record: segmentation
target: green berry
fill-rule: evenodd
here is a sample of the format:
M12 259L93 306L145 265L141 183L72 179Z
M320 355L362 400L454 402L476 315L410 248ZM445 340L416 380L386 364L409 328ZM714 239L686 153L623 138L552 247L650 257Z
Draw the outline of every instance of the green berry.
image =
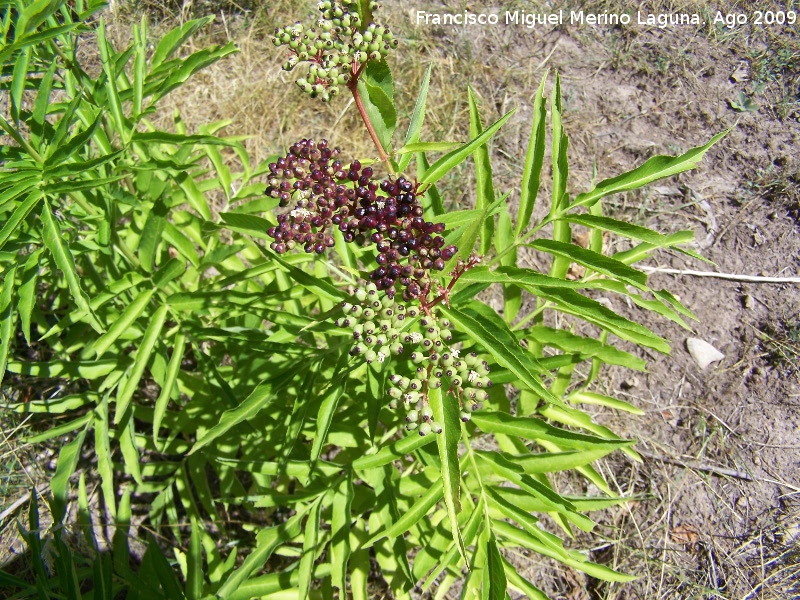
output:
M432 428L431 424L427 423L421 423L418 428L418 432L420 436L424 436L430 434L432 429Z

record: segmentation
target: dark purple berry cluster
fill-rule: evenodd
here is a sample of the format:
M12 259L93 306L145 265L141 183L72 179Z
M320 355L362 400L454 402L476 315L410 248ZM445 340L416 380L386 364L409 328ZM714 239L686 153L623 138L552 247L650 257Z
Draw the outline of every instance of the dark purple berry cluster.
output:
M384 290L392 298L397 285L403 288L403 297L407 300L428 296L432 285L430 272L443 270L447 261L457 253L456 246L444 244L444 224L424 221L419 185L400 176L395 180L375 181L372 168L354 160L346 167L339 159L339 148L330 148L326 140L303 139L292 146L286 156L269 165L270 175L266 195L279 199L281 208L292 204L291 210L278 216L278 226L268 229L268 235L274 239L271 248L280 255L301 244L305 251L321 254L335 243L329 229L336 227L341 231L345 241L376 246L378 266L368 275L378 290Z

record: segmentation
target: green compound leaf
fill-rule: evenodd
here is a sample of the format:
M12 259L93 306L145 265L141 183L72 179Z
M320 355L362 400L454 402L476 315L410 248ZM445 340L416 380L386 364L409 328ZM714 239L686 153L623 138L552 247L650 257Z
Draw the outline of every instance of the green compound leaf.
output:
M205 433L195 444L188 454L193 454L226 433L235 426L253 417L274 400L273 383L269 382L255 387L249 396L238 406L223 413L218 423Z
M379 451L374 454L363 456L352 463L352 468L358 470L374 468L385 465L399 458L402 458L419 448L434 441L435 435L420 436L416 435L409 435L387 446L382 447Z
M259 245L259 249L265 257L280 264L287 272L289 276L302 286L311 291L321 298L335 302L339 302L348 298L346 294L337 288L327 280L310 275L304 271L290 264L270 250L264 248Z
M202 525L196 518L191 517L191 530L189 550L187 557L186 590L186 595L188 600L199 600L203 594L203 582L202 544L203 530Z
M497 231L494 242L496 251L502 266L516 268L518 256L514 238L512 221L507 204L504 204L498 218ZM510 324L515 320L522 303L522 289L512 284L503 286L504 305L503 316L505 321Z
M432 67L430 64L423 78L405 139L403 148L409 153L402 156L398 166L400 172L404 172L413 157L412 153L419 151L429 151L426 149L416 148L410 151L409 147L419 145L420 136L425 114L427 97ZM447 148L448 151L453 148Z
M644 326L629 320L611 310L597 301L582 295L574 290L561 288L529 286L530 291L541 297L553 302L558 310L578 317L605 329L621 338L653 349L664 354L670 354L670 347L666 340L655 334Z
M73 257L61 236L61 232L52 214L52 210L49 203L45 197L43 204L41 215L43 226L43 238L45 245L53 256L54 260L64 276L76 305L86 313L90 325L99 333L104 333L103 327L97 319L89 304L89 300L82 288Z
M385 60L379 61L369 61L358 82L358 90L368 117L374 128L382 147L388 151L391 146L391 138L397 124L397 112L394 106L394 88L391 73Z
M470 282L509 284L523 286L560 287L571 289L600 287L594 282L585 282L573 281L551 277L531 269L512 267L500 267L496 270L492 271L485 267L477 267L465 272L461 277L459 281Z
M433 222L444 223L449 229L466 224L474 223L475 221L483 218L484 214L484 209L464 209L466 210L453 211L437 216L432 219ZM502 212L502 203L495 203L495 208L489 211L487 216L491 216Z
M577 552L570 552L570 559L564 559L552 551L545 545L527 532L519 529L503 521L492 519L492 526L496 534L516 546L520 546L554 559L566 565L604 581L625 582L634 581L636 577L623 574L602 565L588 561L586 557Z
M520 204L515 232L515 237L519 237L529 223L538 194L541 174L544 158L546 135L546 117L547 113L544 95L544 87L547 75L545 74L538 89L534 100L532 125L522 177L520 193Z
M157 254L157 250L161 242L169 211L162 198L159 198L148 213L139 243L138 252L141 266L148 273L152 274Z
M555 443L562 447L580 450L595 450L599 448L615 449L629 446L635 442L621 439L610 440L606 438L577 433L550 425L541 419L529 417L515 417L502 412L480 411L472 414L471 421L486 433L510 435L534 441L543 440Z
M424 185L429 185L434 183L440 179L447 173L463 161L479 147L488 142L501 126L509 119L516 109L513 109L500 118L482 133L471 141L465 144L442 157L427 169L421 178L420 183Z
M448 152L462 145L458 142L416 142L412 143L406 144L395 152L396 154L401 155L405 158L410 154L421 152ZM398 164L402 165L402 161Z
M63 517L67 507L69 480L77 467L81 448L88 430L92 425L93 420L91 413L87 417L86 425L78 435L60 449L55 475L50 479L50 486L53 496L51 510L54 522L59 523Z
M488 145L479 145L474 152L474 159L477 191L476 204L476 209L484 209L495 202L495 194L493 182L493 175ZM483 131L477 101L473 89L469 87L468 92L470 123L470 135L474 138L480 135ZM490 251L494 230L494 219L483 218L481 226L480 237L480 255L485 255Z
M4 224L0 232L0 247L1 249L14 233L18 231L18 226L28 215L42 197L42 191L35 188L28 196L23 203L18 206ZM26 180L23 187L27 190L30 186ZM47 238L45 238L45 244L47 244Z
M183 43L197 31L214 20L214 16L210 15L200 19L192 20L179 27L174 29L162 38L157 47L151 60L151 70L156 71L158 67L172 56L180 47Z
M520 526L561 557L565 558L569 558L569 553L563 546L562 542L558 537L539 528L537 524L538 519L507 500L495 492L490 486L486 486L485 490L491 505L501 512L507 518L516 521Z
M302 530L303 519L310 506L301 506L293 517L278 526L264 529L259 532L256 537L256 546L243 562L225 581L216 594L218 598L226 599L234 596L241 585L248 580L251 574L255 571L262 568L276 548L299 535Z
M527 245L532 248L562 258L579 263L593 270L633 286L641 290L647 290L647 275L621 262L575 244L545 239L541 239Z
M351 552L350 535L352 519L351 510L354 495L353 480L353 472L349 471L336 490L333 499L331 521L331 543L330 547L331 561L331 577L333 586L343 592L346 590L347 566Z
M543 370L531 355L521 347L507 325L493 310L479 302L473 302L464 311L451 307L442 307L442 311L445 316L491 353L497 362L515 374L520 382L548 402L558 405L563 405L563 401L552 394L543 384L537 375Z
M594 526L594 522L578 512L569 501L532 477L525 474L519 466L513 463L497 452L481 451L476 451L475 456L488 463L494 473L514 483L541 501L547 506L547 510L559 513L584 531L590 531Z
M299 589L298 600L305 600L308 598L313 576L313 571L314 561L316 554L320 524L320 513L322 506L323 496L320 496L313 504L306 521L303 542L302 556L298 568L299 573L298 578L298 585Z
M650 243L657 247L667 247L690 242L694 239L694 232L689 230L677 232L670 235L664 235L648 228L607 217L588 214L566 215L564 220L591 228L609 231L628 238Z
M597 184L593 190L578 195L575 200L566 210L570 210L580 206L590 206L602 198L618 192L637 189L657 180L674 175L695 168L710 148L729 133L730 128L716 135L705 145L694 148L679 156L669 156L661 155L650 158L641 166L618 176L604 180Z
M144 312L155 291L152 289L140 293L125 309L105 334L96 340L92 348L95 352L98 359L112 346L117 339L127 331L131 326Z
M132 370L122 389L119 393L116 400L116 418L124 413L134 393L138 387L153 350L158 340L167 316L168 309L167 305L161 305L156 311L150 320L140 345L137 350Z
M461 478L458 453L458 446L461 435L461 425L459 417L459 406L455 398L443 396L441 388L428 390L428 397L435 421L442 425L442 433L436 435L442 469L442 486L453 539L462 557L467 563L467 554L458 521L458 516L461 510L460 495L460 488Z
M576 403L605 406L638 415L644 415L645 411L627 402L597 393L585 391L574 391L568 398L569 402Z
M366 542L362 546L362 548L369 548L376 542L384 538L393 539L398 536L403 534L407 531L429 513L430 509L443 497L444 491L442 486L434 485L421 497L394 523L385 529L375 534ZM429 434L432 436L437 434Z
M524 578L516 571L515 567L510 564L504 557L502 560L505 573L509 584L523 593L531 600L551 600L547 595Z
M3 381L7 365L10 352L10 347L13 331L16 325L16 320L13 316L13 306L12 299L17 267L13 267L3 275L4 279L2 290L0 293L0 382Z
M487 564L485 572L486 583L488 583L488 590L484 584L484 596L489 600L506 600L507 581L504 569L503 560L497 546L497 542L493 533L490 533L486 548L487 560Z
M544 326L535 326L525 331L525 337L534 340L540 344L556 348L566 353L575 353L588 357L597 358L608 364L623 366L633 370L644 371L646 366L645 361L629 353L618 349L597 339L580 336L562 329L556 329Z
M541 452L526 454L509 455L508 458L529 474L544 474L573 469L587 465L607 455L616 449L612 447L602 447L591 450L556 452ZM543 440L543 444L549 444Z
M13 121L19 125L20 109L22 102L22 98L26 85L28 77L28 66L30 55L30 48L24 48L17 58L14 65L11 88L10 101L10 114Z
M334 384L328 390L322 400L318 413L316 423L316 431L311 451L310 464L312 467L318 460L325 442L340 400L344 392L344 385Z
M458 547L455 541L451 541L446 552L440 558L436 567L431 570L421 587L421 591L424 592L429 588L444 570L455 563L460 554ZM464 541L467 546L471 545L480 527L484 522L484 507L483 500L481 498L466 521L462 532ZM415 569L419 558L415 559Z

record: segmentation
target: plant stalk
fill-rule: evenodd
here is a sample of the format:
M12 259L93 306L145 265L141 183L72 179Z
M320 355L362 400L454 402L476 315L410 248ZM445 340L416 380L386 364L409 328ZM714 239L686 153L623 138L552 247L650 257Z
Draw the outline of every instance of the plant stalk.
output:
M379 154L380 158L386 165L392 176L396 176L397 174L386 152L383 147L371 122L368 116L359 91L358 90L358 83L360 75L363 69L363 67L356 70L347 85L351 92L360 115Z

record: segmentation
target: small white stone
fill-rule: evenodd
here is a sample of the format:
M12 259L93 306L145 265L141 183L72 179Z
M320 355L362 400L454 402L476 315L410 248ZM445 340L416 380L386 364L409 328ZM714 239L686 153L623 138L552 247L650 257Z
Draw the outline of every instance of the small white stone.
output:
M709 364L719 361L726 357L722 353L709 343L703 340L696 338L688 338L686 342L687 349L692 357L701 369L706 369Z

